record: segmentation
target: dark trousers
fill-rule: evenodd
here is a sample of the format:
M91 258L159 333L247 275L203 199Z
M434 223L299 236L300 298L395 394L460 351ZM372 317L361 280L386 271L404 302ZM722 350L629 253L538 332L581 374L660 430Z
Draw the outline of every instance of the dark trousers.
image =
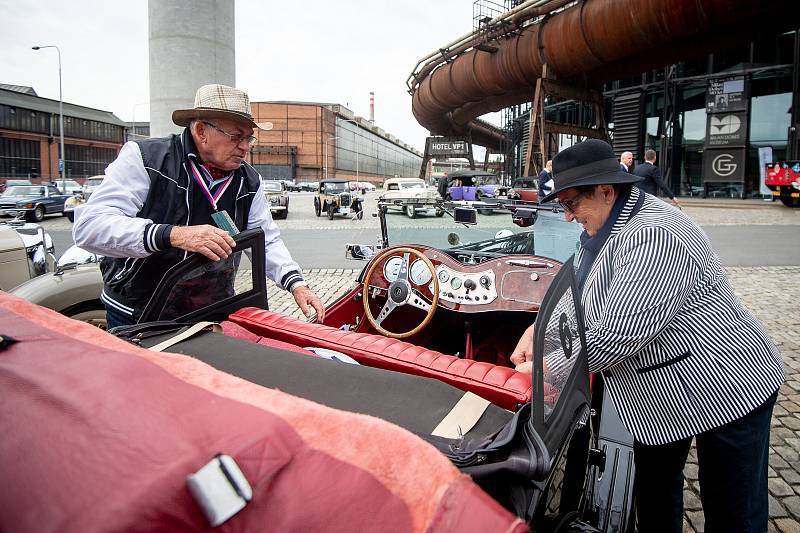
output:
M727 532L767 532L768 500L767 478L770 423L773 407L777 397L777 391L761 405L746 415L725 425L695 436L698 459L698 472L706 533ZM635 492L638 529L642 532L682 532L684 467L691 445L692 437L662 445L646 445L634 442L634 459L636 471Z
M130 316L120 312L110 307L106 306L106 314L107 322L106 329L109 330L117 326L130 325L135 323L134 319Z

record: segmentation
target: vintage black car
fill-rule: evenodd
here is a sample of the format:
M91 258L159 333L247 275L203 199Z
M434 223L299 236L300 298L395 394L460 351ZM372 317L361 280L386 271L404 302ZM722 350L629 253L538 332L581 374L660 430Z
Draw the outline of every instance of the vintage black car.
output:
M318 191L314 199L314 207L316 216L321 216L322 213L326 213L329 219L333 220L335 216L354 216L359 219L363 218L363 207L361 199L352 194L347 180L334 179L320 180Z
M0 216L17 216L22 213L32 221L38 222L44 219L45 215L55 213L64 215L64 203L73 195L65 194L53 185L25 185L9 187L0 197Z

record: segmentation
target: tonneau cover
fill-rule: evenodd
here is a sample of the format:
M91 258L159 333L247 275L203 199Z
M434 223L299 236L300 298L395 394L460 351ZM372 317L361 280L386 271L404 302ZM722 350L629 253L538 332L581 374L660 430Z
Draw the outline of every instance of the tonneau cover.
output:
M342 412L231 377L185 355L148 352L98 330L0 292L0 333L20 341L0 352L0 481L0 531L194 531L210 529L186 488L185 479L220 452L234 457L255 491L251 504L217 529L219 531L525 531L525 525L498 505L432 447L401 428L368 416Z

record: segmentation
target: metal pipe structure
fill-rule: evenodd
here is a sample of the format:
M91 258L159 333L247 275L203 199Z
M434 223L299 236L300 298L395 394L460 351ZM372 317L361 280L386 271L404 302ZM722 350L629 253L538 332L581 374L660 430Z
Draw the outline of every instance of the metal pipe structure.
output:
M793 0L776 0L757 2L750 0L577 0L553 0L546 2L527 2L488 23L481 29L420 60L407 82L412 96L412 112L421 125L437 135L471 135L474 144L500 150L506 138L501 130L477 119L482 115L531 100L537 79L541 76L543 65L559 80L594 86L698 56L742 42L767 29L771 34L780 29L790 29L795 22L787 15L792 12Z

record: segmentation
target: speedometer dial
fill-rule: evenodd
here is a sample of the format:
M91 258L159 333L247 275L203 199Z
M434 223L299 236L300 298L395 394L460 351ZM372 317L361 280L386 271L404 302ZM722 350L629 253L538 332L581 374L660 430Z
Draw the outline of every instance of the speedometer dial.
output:
M431 281L432 275L425 262L419 259L412 264L410 272L410 278L413 283L417 285L425 285Z
M403 263L403 257L395 256L390 258L385 262L383 270L383 274L386 280L390 282L393 282L397 280Z

